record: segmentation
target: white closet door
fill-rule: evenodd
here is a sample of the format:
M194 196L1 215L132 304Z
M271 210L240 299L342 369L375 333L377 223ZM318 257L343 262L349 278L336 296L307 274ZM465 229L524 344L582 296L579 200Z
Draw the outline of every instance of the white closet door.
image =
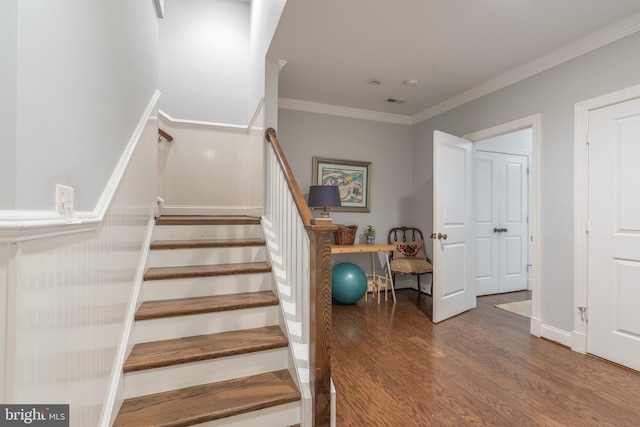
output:
M527 176L528 160L525 156L513 155L504 155L501 164L503 178L501 216L500 223L503 231L497 234L500 240L499 282L500 280L499 292L503 293L527 289L527 243L528 191Z
M527 222L528 202L528 191L527 174L528 160L526 156L476 151L475 165L475 282L477 295L482 295L509 292L527 289L527 246L528 226Z
M498 225L500 220L499 205L499 179L495 176L499 171L498 165L500 155L496 153L476 151L475 156L475 266L475 281L476 295L485 295L499 293L499 279L498 275L500 254L499 249L499 240L497 234L494 230Z
M640 166L640 98L589 112L590 141L589 146L589 212L588 297L588 352L617 363L640 371L640 313L638 306L640 293Z

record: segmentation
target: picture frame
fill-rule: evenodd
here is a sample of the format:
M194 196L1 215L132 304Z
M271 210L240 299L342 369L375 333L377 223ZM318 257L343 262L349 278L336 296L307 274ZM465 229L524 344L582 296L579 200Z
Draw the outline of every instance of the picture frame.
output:
M371 171L371 162L326 158L314 156L312 159L312 185L336 185L339 187L342 206L338 208L331 208L331 211L354 212L370 212L370 193Z

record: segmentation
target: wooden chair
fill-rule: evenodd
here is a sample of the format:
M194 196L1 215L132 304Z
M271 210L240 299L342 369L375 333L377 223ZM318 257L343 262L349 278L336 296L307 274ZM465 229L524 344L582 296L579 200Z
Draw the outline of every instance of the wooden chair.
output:
M420 286L420 276L424 274L432 274L432 292L433 290L433 267L431 261L426 255L424 248L425 244L423 234L418 228L401 226L393 228L388 232L388 243L396 246L390 257L390 273L395 284L395 274L404 274L415 275L417 278L417 287L419 292L422 292Z

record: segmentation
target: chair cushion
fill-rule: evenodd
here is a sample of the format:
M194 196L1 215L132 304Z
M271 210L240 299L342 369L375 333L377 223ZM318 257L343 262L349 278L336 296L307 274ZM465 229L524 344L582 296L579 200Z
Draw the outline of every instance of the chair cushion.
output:
M390 261L390 267L391 271L395 273L410 274L422 274L432 272L433 270L431 263L424 259L406 258L401 258L399 259L394 259Z
M395 249L393 253L393 259L411 258L412 259L421 259L426 260L426 255L424 249L424 244L423 240L418 240L416 241L397 244Z

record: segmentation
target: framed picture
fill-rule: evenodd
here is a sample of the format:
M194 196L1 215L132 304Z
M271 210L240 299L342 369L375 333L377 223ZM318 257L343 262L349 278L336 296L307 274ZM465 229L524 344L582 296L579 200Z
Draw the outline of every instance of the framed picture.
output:
M370 188L371 162L354 161L315 157L314 155L312 170L312 185L334 185L339 186L342 208L331 208L332 211L347 211L370 212Z

